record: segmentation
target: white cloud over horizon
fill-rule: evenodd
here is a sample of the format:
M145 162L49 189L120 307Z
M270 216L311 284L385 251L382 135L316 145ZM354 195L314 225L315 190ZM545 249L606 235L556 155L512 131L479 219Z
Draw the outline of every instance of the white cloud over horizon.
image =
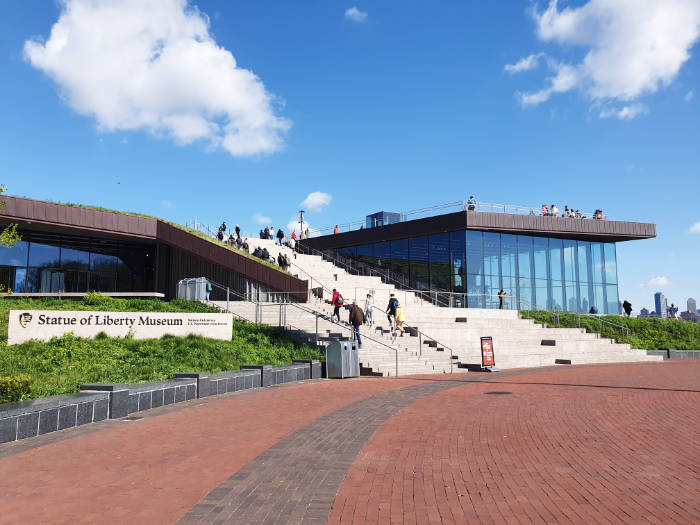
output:
M690 233L699 234L700 234L700 222L696 222L698 223L693 224L690 229Z
M276 115L273 107L277 101L255 74L238 66L232 53L218 45L209 31L209 18L185 0L60 0L61 13L47 40L31 39L24 43L24 57L28 63L48 76L59 86L61 97L76 113L94 118L101 132L145 130L154 134L168 136L181 146L202 140L210 149L222 149L235 157L274 153L282 147L282 134L291 126L289 121Z
M651 279L647 282L641 285L642 287L649 288L655 288L668 286L672 285L671 280L664 276L659 276Z
M685 102L689 102L693 99L694 95L694 90L691 89L684 97Z
M300 204L301 207L307 211L318 212L331 203L332 196L326 193L318 191L316 191L309 194Z
M507 64L504 66L504 70L509 73L513 74L534 69L538 67L540 59L544 56L544 53L538 53L536 54L531 54L526 57L522 58L514 64Z
M355 6L346 9L344 15L346 20L349 20L358 23L362 23L366 22L368 18L368 14L366 11L362 11Z
M542 42L582 48L586 54L579 63L568 63L551 58L546 62L553 75L546 79L546 86L536 91L517 94L522 106L534 106L547 101L555 94L577 90L595 104L606 103L627 104L619 110L609 109L610 114L601 115L628 119L643 113L631 102L646 94L654 93L672 82L683 65L690 57L690 51L700 35L700 2L693 0L590 0L580 6L559 8L558 0L551 0L542 13L535 7L531 12L536 25L536 35ZM532 63L526 61L537 55L530 55L511 67L522 63L523 70Z

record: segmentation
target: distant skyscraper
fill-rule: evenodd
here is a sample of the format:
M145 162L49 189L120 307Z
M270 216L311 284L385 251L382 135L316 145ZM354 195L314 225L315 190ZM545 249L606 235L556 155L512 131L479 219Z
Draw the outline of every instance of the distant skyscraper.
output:
M695 313L697 310L697 304L695 299L690 297L687 301L687 311Z
M663 293L659 292L654 294L655 305L655 309L657 317L663 318L667 318L667 301Z
M639 317L640 317L647 318L645 317L650 317L650 313L647 308L643 308L640 310Z

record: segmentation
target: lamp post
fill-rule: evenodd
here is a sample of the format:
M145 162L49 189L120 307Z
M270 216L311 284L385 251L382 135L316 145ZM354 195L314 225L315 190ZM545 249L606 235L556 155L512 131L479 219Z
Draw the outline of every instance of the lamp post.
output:
M304 231L303 227L304 219L304 215L305 211L303 210L299 210L300 216L300 239Z

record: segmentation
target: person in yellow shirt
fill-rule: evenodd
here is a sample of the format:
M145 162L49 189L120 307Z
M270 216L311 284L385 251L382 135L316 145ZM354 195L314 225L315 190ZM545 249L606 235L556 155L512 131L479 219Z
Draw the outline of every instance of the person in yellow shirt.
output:
M405 313L403 305L399 305L396 310L396 328L399 333L402 338L404 335L404 327L403 327L405 320Z

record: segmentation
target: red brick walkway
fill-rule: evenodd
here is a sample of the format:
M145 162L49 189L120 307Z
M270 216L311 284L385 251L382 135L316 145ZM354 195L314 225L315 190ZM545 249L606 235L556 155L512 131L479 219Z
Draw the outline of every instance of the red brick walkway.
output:
M325 416L354 417L363 424L363 411L352 409L351 403L385 399L385 393L408 386L421 394L386 409L388 419L363 438L354 461L343 458L336 467L337 474L348 473L332 506L331 523L463 523L468 522L663 523L700 523L700 361L652 364L573 367L505 374L456 376L453 388L422 389L416 385L451 379L444 375L425 378L390 378L319 382L200 401L150 411L145 419L134 422L110 421L0 446L0 523L173 523L238 473L255 464L286 440L301 435ZM291 495L279 489L269 495L282 501ZM488 383L457 383L477 377L488 379ZM227 522L239 523L234 512Z
M368 442L351 468L333 506L330 523L700 523L700 361L688 361L659 364L572 368L503 378L444 391L412 404L382 426Z

